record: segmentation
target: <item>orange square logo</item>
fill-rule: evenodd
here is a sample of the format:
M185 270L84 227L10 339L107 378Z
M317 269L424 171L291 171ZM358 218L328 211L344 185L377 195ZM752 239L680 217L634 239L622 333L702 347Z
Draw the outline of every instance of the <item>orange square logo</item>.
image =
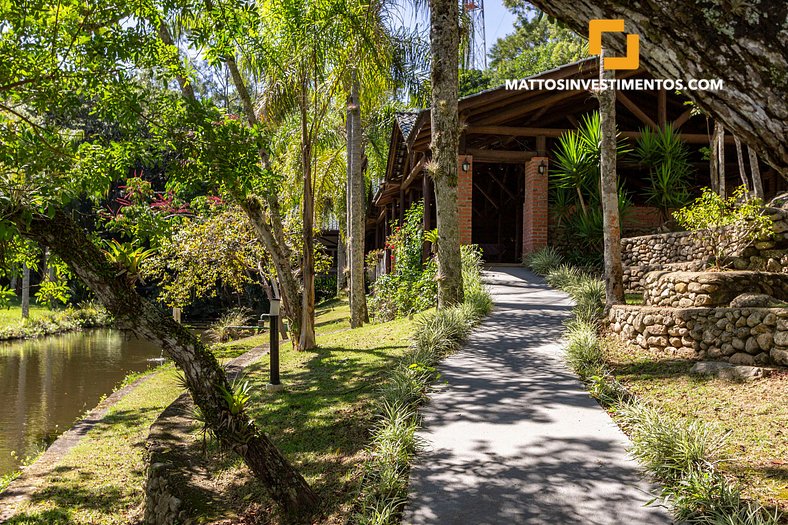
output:
M626 57L605 57L604 64L604 69L611 70L634 70L639 68L639 35L633 34L627 34L626 43ZM602 48L602 34L606 32L624 32L624 19L594 19L589 21L589 53L599 55Z

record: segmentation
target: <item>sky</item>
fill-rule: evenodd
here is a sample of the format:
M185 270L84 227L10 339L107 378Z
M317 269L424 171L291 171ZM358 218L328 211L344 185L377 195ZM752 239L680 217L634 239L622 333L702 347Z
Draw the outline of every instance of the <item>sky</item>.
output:
M506 35L513 31L513 24L515 20L515 16L503 5L503 0L484 0L485 29L486 37L486 46L488 53L497 39ZM424 12L417 18L415 17L411 2L404 0L400 0L401 18L404 24L412 25L416 23L423 27L429 23Z
M515 16L504 7L502 0L485 0L485 18L486 40L488 54L492 46L498 38L505 36L513 31L513 24L515 20Z

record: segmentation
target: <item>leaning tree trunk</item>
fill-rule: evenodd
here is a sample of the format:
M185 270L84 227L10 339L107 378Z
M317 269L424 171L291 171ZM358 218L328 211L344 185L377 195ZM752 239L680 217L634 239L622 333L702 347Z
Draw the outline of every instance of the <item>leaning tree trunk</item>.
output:
M720 194L719 187L719 156L717 151L718 143L716 133L716 122L715 122L709 144L709 162L710 184L711 189L715 194Z
M581 35L587 35L589 19L625 19L627 31L640 34L641 65L657 78L722 79L726 84L721 91L682 91L708 113L721 120L729 131L757 149L763 159L788 178L788 106L785 102L788 81L784 73L788 68L788 47L784 36L785 22L788 17L788 3L783 1L753 2L678 2L671 0L631 1L626 0L532 0L534 5L564 22ZM619 55L624 55L624 38L605 38L606 46Z
M307 519L317 508L318 498L303 478L245 413L232 414L222 394L222 389L231 390L224 372L214 356L193 334L150 302L141 297L130 280L122 276L117 266L112 265L70 216L59 210L51 217L36 214L28 221L20 214L12 218L23 235L51 249L61 257L113 315L118 326L159 345L184 373L188 390L204 416L206 423L223 444L241 456L255 476L261 481L272 497L286 512Z
M463 302L463 297L458 206L457 199L459 128L458 117L458 95L459 9L457 0L430 0L431 79L432 97L431 122L432 135L430 147L432 154L430 169L435 188L438 237L438 307L440 308Z
M302 304L302 321L299 342L300 350L310 350L316 347L315 326L315 293L314 284L315 280L314 267L314 194L312 166L312 153L307 112L308 97L306 91L306 84L304 81L301 103L301 159L303 174L302 225L303 244L302 267L303 281Z
M368 321L368 316L365 292L364 254L365 244L365 190L364 175L362 169L362 137L359 92L359 83L357 77L353 74L348 112L349 122L348 152L349 166L348 165L350 198L349 215L350 295L351 317L351 327L355 328L361 326Z
M616 165L617 141L615 101L616 101L615 89L611 86L605 89L603 85L597 95L599 102L601 137L600 152L601 199L603 212L604 238L604 259L606 283L606 306L624 303L623 271L621 257L621 249L617 170ZM614 79L614 72L604 70L604 56L605 52L603 48L600 58L600 79Z
M748 145L747 147L749 159L755 197L762 200L765 198L763 186L763 182L761 176L758 161L757 153Z
M23 264L22 279L21 302L21 314L23 319L29 319L30 289L30 269L27 263Z
M726 183L725 156L724 140L725 130L723 126L720 122L715 120L714 131L714 135L713 139L715 143L715 150L717 158L718 191L721 197L725 198L727 194Z

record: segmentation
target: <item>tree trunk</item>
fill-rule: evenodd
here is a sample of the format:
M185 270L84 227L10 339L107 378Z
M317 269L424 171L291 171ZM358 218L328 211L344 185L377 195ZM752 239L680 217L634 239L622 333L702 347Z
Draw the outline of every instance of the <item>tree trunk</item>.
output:
M23 264L22 279L21 302L21 311L23 319L29 319L30 289L30 269L26 263Z
M749 198L749 186L746 172L744 166L744 162L741 143L740 139L735 135L734 138L737 156L738 167L741 180L748 198Z
M727 196L726 188L725 154L724 147L724 140L725 130L723 126L719 121L715 120L714 133L714 140L716 145L715 149L717 157L718 185L719 195L724 198Z
M337 252L337 286L336 293L339 298L348 286L347 283L347 241L346 243L347 236L346 229L341 227L338 233Z
M149 301L142 298L128 279L118 278L118 270L90 240L81 228L60 209L51 218L37 214L28 222L19 213L13 219L22 234L50 248L61 257L113 315L118 326L161 346L166 355L184 372L188 389L195 403L200 409L208 426L225 446L238 453L284 511L305 518L313 514L317 507L318 498L303 478L269 440L243 412L232 415L222 394L222 389L231 390L223 370L214 356L194 335Z
M601 200L603 212L604 236L604 259L606 282L606 306L624 303L623 271L621 257L620 226L618 192L618 181L616 164L617 144L616 116L615 105L616 97L614 87L604 87L596 94L599 102L601 136L600 175ZM605 52L603 48L600 58L600 80L614 79L614 72L604 70L604 58Z
M761 177L757 154L749 145L747 147L753 184L753 188L755 197L762 200L765 198L762 179Z
M430 0L431 82L432 93L431 124L432 133L430 147L432 155L430 166L435 189L438 238L438 307L442 308L463 302L463 287L461 265L458 206L457 199L459 127L458 120L458 93L459 9L457 0Z
M717 128L715 123L713 128L712 135L710 139L709 148L710 152L709 157L710 187L713 192L719 195L720 194L719 187L719 161L718 148L719 144L717 139L716 132Z
M735 3L729 2L677 2L670 0L633 1L629 0L533 0L533 4L549 14L561 20L581 35L588 35L588 22L592 19L624 19L628 32L640 34L640 65L657 78L706 79L723 79L724 89L715 91L683 90L684 94L716 119L721 120L729 131L755 147L764 159L784 176L788 177L788 107L785 103L786 83L784 73L788 68L788 50L782 33L788 14L788 2ZM606 35L606 47L620 56L625 55L623 36Z
M348 108L349 126L348 148L349 198L349 230L350 282L351 327L355 328L363 326L368 320L368 316L365 292L364 256L365 242L365 190L364 175L362 169L362 136L358 79L354 72L352 76L351 91Z
M303 244L302 267L303 282L302 303L302 316L299 343L300 351L310 350L316 347L315 329L314 258L314 192L312 180L312 156L311 141L307 111L308 98L305 81L301 101L301 158L303 174L303 188L302 211Z

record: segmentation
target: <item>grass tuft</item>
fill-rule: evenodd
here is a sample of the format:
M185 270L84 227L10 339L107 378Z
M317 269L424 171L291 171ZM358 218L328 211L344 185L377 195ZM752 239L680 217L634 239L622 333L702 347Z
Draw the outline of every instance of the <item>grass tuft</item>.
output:
M540 250L530 254L524 259L524 264L535 273L542 276L547 276L549 272L563 263L563 258L557 250L553 246L549 246Z

